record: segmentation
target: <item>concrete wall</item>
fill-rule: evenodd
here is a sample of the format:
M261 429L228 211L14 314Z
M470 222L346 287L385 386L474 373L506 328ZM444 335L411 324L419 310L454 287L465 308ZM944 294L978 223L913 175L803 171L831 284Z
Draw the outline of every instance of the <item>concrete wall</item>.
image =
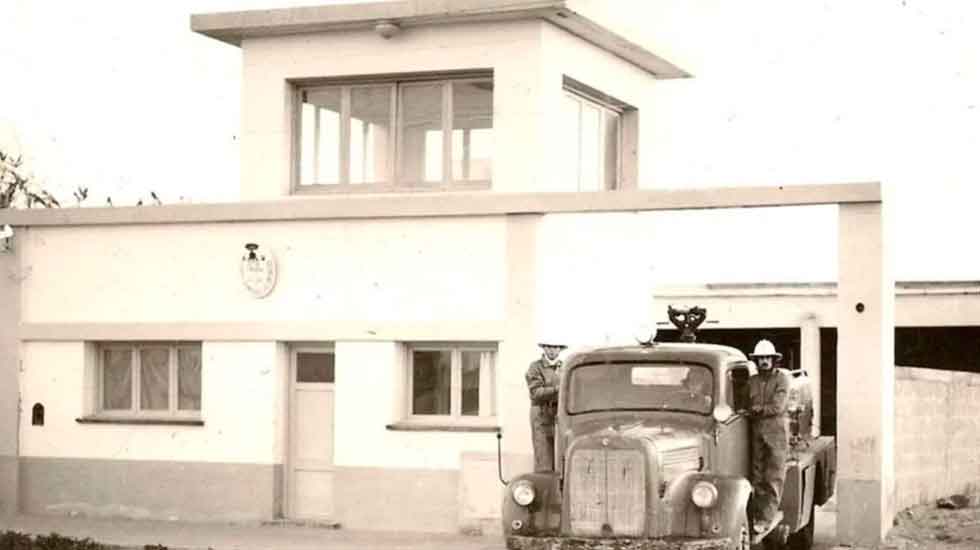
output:
M276 342L203 342L202 411L203 426L104 424L79 424L75 419L94 412L96 376L92 344L83 342L25 342L22 348L23 368L19 383L26 413L20 417L20 506L23 512L203 520L219 515L225 519L269 519L281 509L281 475L284 434L282 407L287 366ZM36 402L45 406L45 425L32 425L30 411Z
M980 486L980 456L976 453L980 445L980 375L975 374L904 367L897 367L896 372L896 450L896 501L899 509L921 503L934 503L937 498L957 493L976 491Z
M392 342L338 342L336 347L335 424L335 465L342 467L357 467L432 470L460 470L462 453L466 451L490 452L496 449L495 434L485 432L463 433L440 431L392 431L385 427L404 419L408 410L407 369L402 345ZM510 376L513 372L505 365L499 365L500 375Z
M275 342L205 342L202 346L202 416L205 426L90 425L78 423L75 419L94 412L94 364L84 342L28 342L23 345L23 367L20 384L26 412L37 402L45 406L45 425L32 426L30 414L22 415L20 426L21 457L208 462L257 464L282 464L278 408L282 399L282 381L286 366L280 361Z
M17 251L21 241L18 234L12 252L0 252L0 515L9 515L17 513L18 470L17 466L19 401L18 383L19 361L19 340L14 329L20 318L20 282L22 274Z
M86 517L117 517L196 521L245 521L266 520L278 515L282 505L282 466L233 463L158 461L142 460L104 460L21 457L20 462L20 508L22 513L48 515L78 515Z
M286 449L285 383L288 365L283 342L302 340L335 342L337 352L335 417L338 481L363 479L362 473L390 470L395 479L426 471L454 482L417 487L395 483L391 501L407 510L423 488L444 505L438 510L456 509L463 452L494 453L496 442L493 433L402 432L385 429L406 416L407 400L403 341L502 340L500 333L466 329L473 323L505 319L508 252L524 257L538 230L534 223L508 243L507 220L501 217L404 221L254 223L30 228L22 231L21 255L11 268L29 274L10 288L22 294L22 313L10 308L7 326L16 327L17 316L34 328L20 352L25 367L17 383L17 330L10 330L11 384L4 386L15 409L18 385L28 407L40 402L46 406L46 425L32 426L28 414L20 423L20 469L15 446L9 450L9 474L21 476L20 505L30 512L194 518L267 519L281 511L281 471ZM76 423L76 418L94 412L95 366L94 342L105 340L171 340L177 331L181 339L203 341L202 426L93 425ZM261 300L252 299L241 285L238 264L247 241L255 241L277 256L280 280L272 294ZM523 362L535 349L500 343L497 384L510 386L510 377L523 381ZM457 524L456 512L412 524L388 523L393 528L440 528ZM201 506L179 510L179 493L187 483L195 485ZM526 413L512 419L503 414L489 425L525 425ZM473 478L466 495L494 485L496 479ZM518 456L530 453L529 437L509 440ZM356 332L374 322L389 329L389 336ZM222 510L208 509L207 491L224 497ZM248 334L236 330L242 321L267 328L274 341L261 328ZM114 472L129 482L101 484L95 479ZM318 326L354 327L340 335L308 328ZM365 487L338 487L338 496L360 493ZM17 441L14 426L5 446ZM87 250L84 263L72 251ZM214 483L205 483L197 474L213 477ZM236 480L252 479L235 490ZM351 510L348 523L360 516Z
M23 241L22 266L29 274L22 282L24 323L53 322L177 322L357 320L425 322L502 319L504 283L504 219L487 217L464 219L355 221L32 228ZM251 299L240 282L239 263L246 242L255 242L276 255L280 268L276 291L262 300ZM479 250L479 254L460 255L463 250Z

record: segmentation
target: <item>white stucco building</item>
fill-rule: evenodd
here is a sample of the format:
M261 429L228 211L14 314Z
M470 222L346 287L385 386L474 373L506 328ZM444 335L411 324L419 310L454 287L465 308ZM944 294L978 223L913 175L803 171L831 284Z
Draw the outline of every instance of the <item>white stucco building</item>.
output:
M16 233L0 260L0 388L0 507L9 511L203 520L318 519L357 528L439 531L496 527L500 499L496 452L500 432L505 476L530 468L531 450L524 374L540 330L562 333L571 346L629 341L635 326L664 310L654 300L649 210L839 204L840 289L834 322L843 335L839 349L864 370L840 372L841 389L865 382L876 407L839 397L839 416L852 419L839 435L841 529L853 539L878 537L894 514L891 450L892 326L894 303L881 187L876 183L670 192L647 189L642 182L654 180L646 136L663 133L654 117L656 90L688 75L650 50L642 32L644 2L612 3L579 0L450 2L412 1L195 15L192 30L242 49L241 203L1 212ZM274 287L247 270L248 244L277 267ZM881 444L868 448L853 444L872 436Z
M82 209L11 213L17 236L4 256L4 324L6 365L19 364L15 384L4 387L6 418L19 417L2 471L11 482L3 504L26 512L187 519L263 520L279 517L336 521L347 527L449 531L492 525L500 501L495 434L502 433L505 476L531 464L523 372L536 354L535 337L544 326L563 331L571 343L601 343L630 335L633 323L649 311L648 257L624 257L608 247L611 237L629 249L637 217L630 213L594 213L593 197L635 189L644 172L638 140L650 122L642 116L656 80L687 75L646 49L636 34L598 3L489 1L456 5L426 1L193 15L192 29L243 49L242 202L236 204ZM244 287L240 265L250 243L276 262L277 278L269 294L257 298ZM619 264L618 284L585 294L611 260ZM566 305L569 291L580 294L573 309ZM543 193L567 191L555 203Z

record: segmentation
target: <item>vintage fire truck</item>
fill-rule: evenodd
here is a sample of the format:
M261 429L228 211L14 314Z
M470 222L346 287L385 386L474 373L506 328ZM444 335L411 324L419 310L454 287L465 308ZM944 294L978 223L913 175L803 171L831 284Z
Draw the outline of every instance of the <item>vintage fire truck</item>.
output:
M822 505L832 496L835 484L835 443L833 437L814 437L809 433L813 399L804 371L793 372L789 401L792 428L791 445L781 506L781 521L764 532L756 532L750 512L752 499L750 421L747 415L748 381L756 366L735 348L701 343L657 343L651 337L638 345L592 349L571 354L566 360L560 388L555 441L556 471L522 474L507 482L502 503L502 526L507 548L515 550L580 548L637 549L809 549L813 538L816 506Z

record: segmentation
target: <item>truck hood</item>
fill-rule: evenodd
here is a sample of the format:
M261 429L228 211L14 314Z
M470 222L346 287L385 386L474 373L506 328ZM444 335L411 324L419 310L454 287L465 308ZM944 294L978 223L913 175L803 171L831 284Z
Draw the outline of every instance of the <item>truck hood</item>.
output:
M704 466L704 443L710 419L689 415L671 415L661 417L627 421L621 417L598 418L578 423L564 433L571 448L586 448L599 447L601 440L616 441L631 447L642 447L657 465L663 480L668 481L686 471L697 471Z
M712 418L700 415L685 413L660 413L639 418L632 414L621 414L600 413L564 425L563 435L571 442L583 436L595 435L603 431L629 438L661 442L670 447L670 441L687 440L697 438L699 434L709 434L712 426Z
M617 437L625 439L641 441L654 447L661 452L669 451L681 448L700 447L701 436L704 432L695 426L671 425L660 423L635 422L631 424L612 424L585 426L579 426L571 431L571 441L595 437Z

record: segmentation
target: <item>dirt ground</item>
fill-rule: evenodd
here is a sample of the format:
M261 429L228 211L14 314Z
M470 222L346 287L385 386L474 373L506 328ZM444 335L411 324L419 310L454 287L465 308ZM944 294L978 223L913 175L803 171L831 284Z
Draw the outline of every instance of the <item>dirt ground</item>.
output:
M980 508L972 507L955 510L939 509L934 504L919 506L901 511L896 518L897 525L891 530L885 542L880 548L899 550L975 550L980 548Z

